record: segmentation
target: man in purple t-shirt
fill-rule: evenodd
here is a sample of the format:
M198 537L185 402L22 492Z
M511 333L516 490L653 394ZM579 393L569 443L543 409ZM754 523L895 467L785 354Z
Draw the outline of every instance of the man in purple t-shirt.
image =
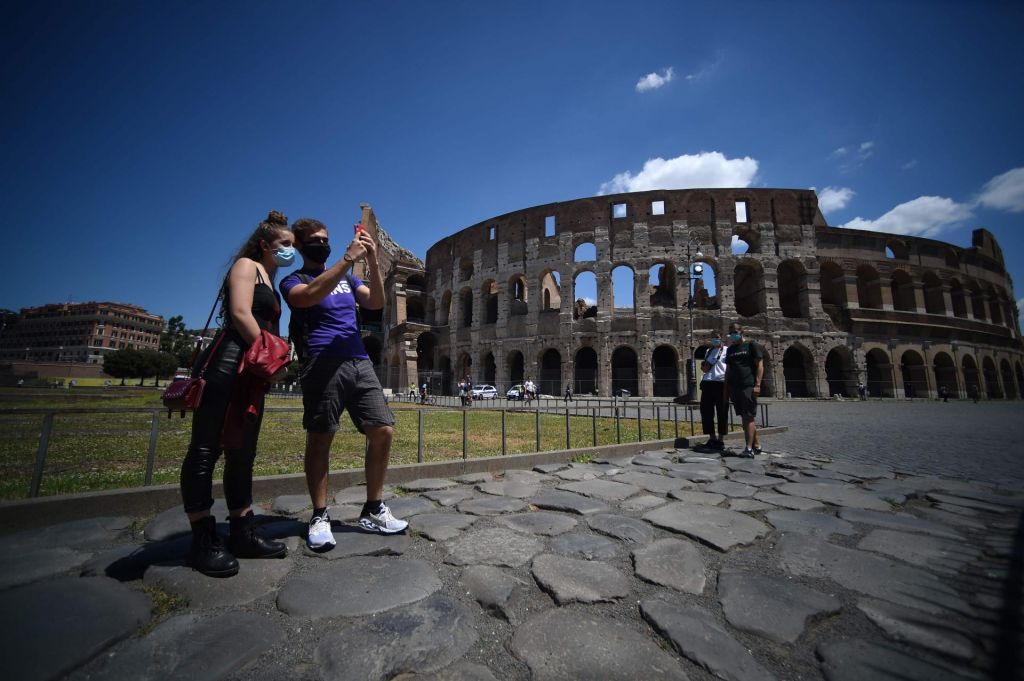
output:
M327 496L330 447L338 427L341 412L346 409L358 430L366 435L368 442L365 464L367 495L359 520L360 527L369 531L390 534L404 531L409 523L394 517L381 499L393 434L394 419L361 338L356 311L357 304L371 310L382 309L384 302L383 279L376 253L377 246L365 229L358 230L342 258L328 268L326 264L331 252L326 226L315 219L300 219L292 225L296 247L303 256L303 268L285 277L279 287L292 312L293 322L290 327L302 363L301 378L304 411L303 426L306 431L305 472L314 510L309 525L307 544L313 551L327 551L335 546L327 505ZM351 266L365 256L370 286L350 274Z

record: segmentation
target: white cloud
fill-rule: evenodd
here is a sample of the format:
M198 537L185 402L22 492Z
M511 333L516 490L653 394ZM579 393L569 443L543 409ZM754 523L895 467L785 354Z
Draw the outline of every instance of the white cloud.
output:
M637 82L635 87L638 92L645 92L649 90L660 88L673 80L674 74L674 67L669 67L660 74L653 72L646 75Z
M901 166L901 169L905 171L912 169L918 165L918 159L912 159L906 163Z
M840 147L831 152L828 158L834 158L843 156L848 153L848 149L845 147Z
M709 188L739 188L749 186L755 178L758 168L758 161L749 157L728 160L721 152L702 152L694 155L683 155L667 160L659 157L646 161L642 170L635 175L628 171L615 175L611 180L603 183L598 191L598 195L659 189Z
M824 213L841 210L847 206L856 193L854 190L844 187L833 187L829 186L818 192L818 201L819 207ZM811 189L816 190L813 186Z
M867 154L869 155L874 152L869 151L875 146L874 141L866 141L861 143L859 147L860 154Z
M993 178L985 184L977 201L981 205L987 208L1015 213L1024 212L1024 167L1018 167Z
M847 228L929 237L934 237L957 226L972 217L970 207L948 198L935 196L922 196L908 202L902 203L875 220L870 220L857 217L841 226Z

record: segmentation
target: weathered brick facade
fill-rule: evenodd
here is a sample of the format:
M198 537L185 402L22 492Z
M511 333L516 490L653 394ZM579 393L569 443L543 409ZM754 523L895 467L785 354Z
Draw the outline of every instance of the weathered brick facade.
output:
M447 392L462 374L502 388L532 376L546 393L558 393L571 381L577 391L607 395L622 387L637 395L676 395L686 390L685 361L691 330L696 357L703 356L710 331L737 321L767 350L766 392L778 396L853 396L860 381L875 395L936 396L941 385L953 396L979 391L982 397L1019 397L1024 386L1024 360L1014 295L1000 248L989 232L976 229L970 249L928 239L829 227L819 211L814 191L774 189L657 190L595 197L528 208L481 222L439 241L427 251L426 266L395 244L386 260L388 300L380 329L367 334L367 341L388 387L401 390L416 381ZM698 260L715 272L716 292L710 296L698 286L691 309L687 273L688 251L691 265ZM613 301L612 270L622 265L633 269L633 308L624 309ZM581 272L593 272L597 282L597 307L576 300L574 281ZM592 243L596 259L576 261L576 248ZM364 206L363 221L381 236L371 209ZM747 253L733 254L734 235L747 243Z

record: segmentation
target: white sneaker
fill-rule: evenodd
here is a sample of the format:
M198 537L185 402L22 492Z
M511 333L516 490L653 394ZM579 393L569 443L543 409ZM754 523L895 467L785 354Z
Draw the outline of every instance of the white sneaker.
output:
M379 513L375 514L369 513L360 517L359 522L360 526L367 531L378 532L382 534L392 534L404 531L408 526L408 522L394 517L388 507L382 503Z
M321 516L315 516L310 520L307 538L307 546L313 551L324 550L328 547L333 547L337 544L331 530L331 520L326 512Z

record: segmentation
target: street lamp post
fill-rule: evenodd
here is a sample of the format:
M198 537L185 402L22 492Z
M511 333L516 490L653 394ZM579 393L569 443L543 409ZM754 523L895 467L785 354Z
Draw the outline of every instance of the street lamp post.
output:
M687 241L686 262L685 271L677 268L677 275L686 277L687 283L688 333L686 368L687 385L686 400L691 403L695 400L696 388L693 343L693 311L694 295L693 288L695 280L700 279L703 271L703 265L691 262L693 257L700 259L703 255L700 250L699 242L690 234Z

